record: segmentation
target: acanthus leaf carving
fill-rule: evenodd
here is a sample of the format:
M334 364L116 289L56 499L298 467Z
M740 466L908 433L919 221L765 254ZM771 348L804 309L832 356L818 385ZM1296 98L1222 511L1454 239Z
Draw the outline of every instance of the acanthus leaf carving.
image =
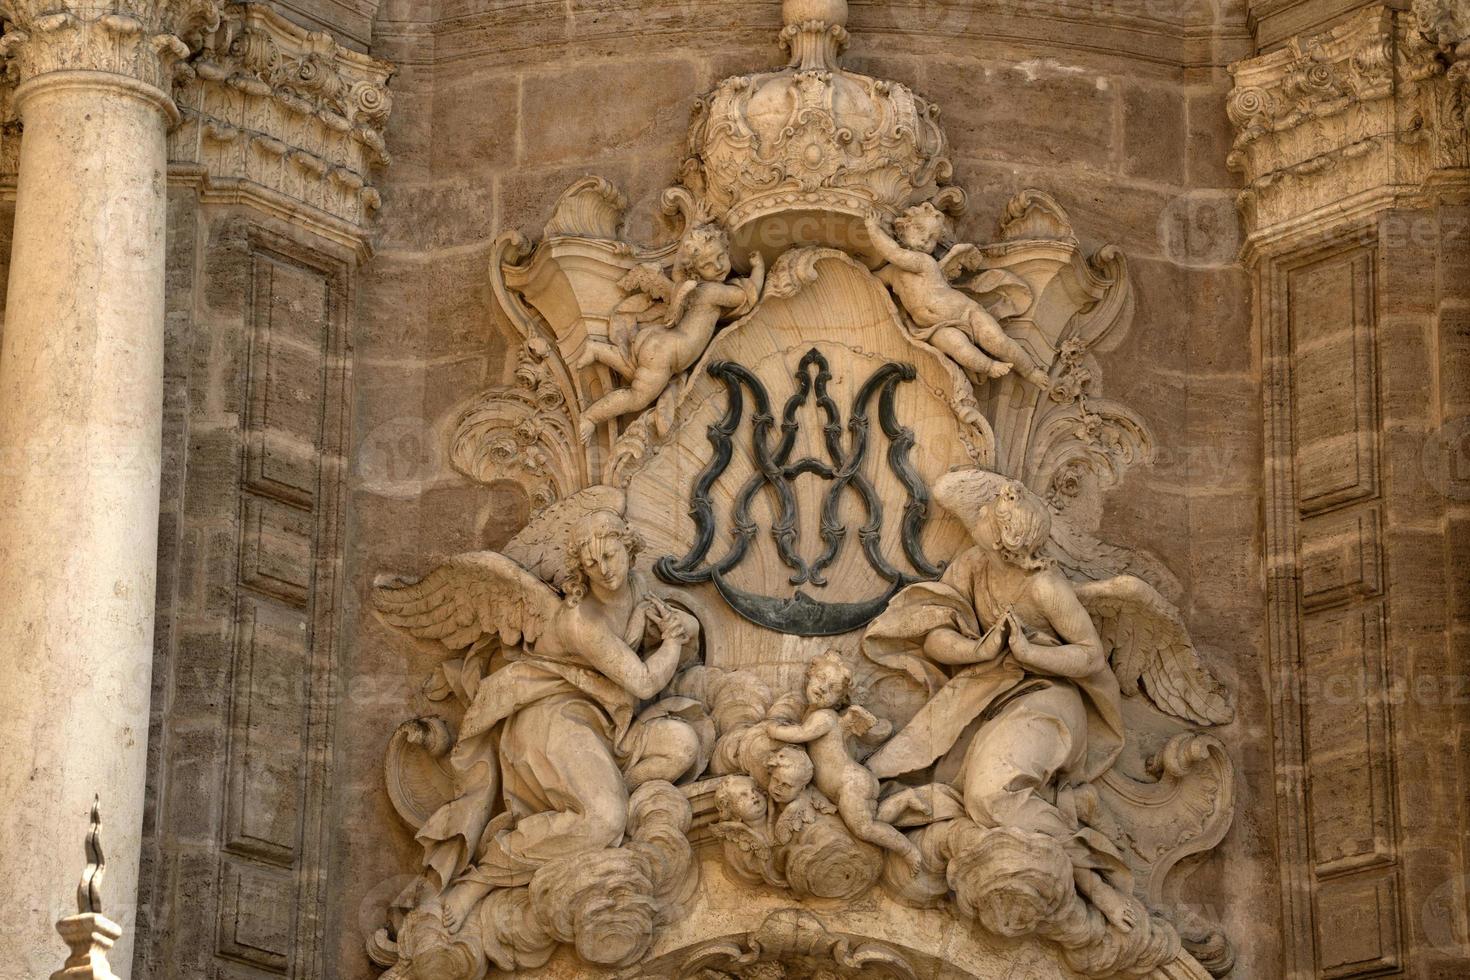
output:
M1380 4L1364 8L1325 32L1293 37L1281 48L1231 66L1236 83L1226 108L1236 133L1229 162L1247 180L1238 200L1254 238L1266 241L1300 227L1344 199L1409 193L1466 165L1465 71L1457 53L1463 45L1453 4L1423 2L1411 13Z
M264 203L283 209L307 207L321 214L332 232L360 246L369 220L382 201L372 183L374 172L390 163L384 132L394 103L388 86L393 70L389 64L341 46L327 33L307 30L286 19L267 3L248 0L223 4L223 15L203 39L201 49L177 74L172 92L183 120L170 134L170 160L200 166L207 189L243 188L261 197Z

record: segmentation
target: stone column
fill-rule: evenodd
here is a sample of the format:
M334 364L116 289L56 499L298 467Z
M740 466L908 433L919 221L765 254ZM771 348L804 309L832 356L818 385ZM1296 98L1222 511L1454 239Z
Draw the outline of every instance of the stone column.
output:
M108 6L25 1L6 5L13 18L3 42L19 74L13 100L23 125L7 312L0 361L0 627L6 652L0 676L0 743L8 747L0 787L6 818L0 822L0 910L0 977L46 976L61 950L51 925L69 898L77 828L98 793L114 818L108 890L125 928L132 922L144 801L159 499L167 130L178 114L169 96L173 66L190 51L183 39L217 20L216 3L199 0L133 0ZM131 935L125 933L113 960L123 978L129 973Z
M1470 58L1470 18L1463 0L1417 0L1411 13L1392 5L1364 5L1307 34L1263 39L1270 52L1237 64L1229 115L1238 129L1231 161L1246 178L1241 200L1249 234L1245 260L1253 275L1265 397L1269 673L1277 783L1285 978L1457 975L1470 952L1467 920L1467 753L1465 637L1470 481L1464 462L1470 423L1470 206Z

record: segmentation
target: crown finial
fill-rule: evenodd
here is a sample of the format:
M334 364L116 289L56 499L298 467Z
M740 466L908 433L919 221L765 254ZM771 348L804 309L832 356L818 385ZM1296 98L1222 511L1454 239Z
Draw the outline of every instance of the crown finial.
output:
M785 27L781 36L782 44L791 51L791 66L800 70L834 70L839 67L841 54L847 45L848 3L844 0L783 0L783 16Z

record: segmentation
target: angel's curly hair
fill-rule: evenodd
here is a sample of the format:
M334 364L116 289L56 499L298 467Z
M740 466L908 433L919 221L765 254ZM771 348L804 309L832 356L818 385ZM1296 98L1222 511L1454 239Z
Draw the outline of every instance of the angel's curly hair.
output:
M694 225L681 239L674 262L673 269L675 281L682 281L692 277L700 254L707 248L714 247L726 253L730 252L730 244L727 232L719 225L712 222Z
M904 237L921 222L934 223L939 245L946 246L950 244L954 233L952 222L946 214L938 209L933 203L926 201L906 209L894 222L894 230L900 237Z
M1050 510L1046 503L1019 482L1010 480L988 506L998 534L998 545L1003 557L1010 563L1029 570L1041 570L1052 566L1053 560L1039 553L1050 537L1052 519Z
M852 669L845 657L837 649L828 649L814 658L808 663L805 675L808 680L815 674L825 671L840 675L843 681L843 688L840 703L850 702L853 696L854 680Z
M630 566L634 563L643 547L643 541L620 514L610 510L597 510L574 524L568 533L565 548L565 567L563 589L568 606L577 606L584 597L589 587L587 576L582 566L583 556L590 546L610 538L617 538L628 553Z

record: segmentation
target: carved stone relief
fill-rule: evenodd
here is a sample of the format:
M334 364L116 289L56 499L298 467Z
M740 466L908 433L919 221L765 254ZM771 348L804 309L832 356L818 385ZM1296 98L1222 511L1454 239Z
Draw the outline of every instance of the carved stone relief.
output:
M1134 311L1126 259L1114 248L1084 254L1060 202L1031 190L1009 203L993 243L953 243L949 216L962 207L934 110L905 87L842 69L847 5L839 0L786 0L788 68L725 81L698 105L679 182L663 196L675 238L655 247L622 240L624 197L604 179L588 178L568 189L538 244L515 232L500 238L489 274L526 347L514 380L467 403L452 440L455 466L478 480L518 479L540 510L503 551L459 555L414 581L385 573L373 594L378 615L439 660L425 689L445 715L406 721L390 743L386 773L392 801L423 847L418 879L393 902L369 952L392 978L479 978L492 970L533 972L560 955L602 974L632 977L911 977L911 953L848 927L857 901L927 920L961 945L936 976L1201 977L1230 970L1230 941L1177 902L1182 871L1226 834L1233 806L1232 762L1207 728L1233 720L1232 698L1190 641L1173 576L1155 559L1102 543L1100 495L1155 451L1147 423L1102 393L1095 347L1127 330ZM741 933L697 931L713 912L713 876L777 906Z

